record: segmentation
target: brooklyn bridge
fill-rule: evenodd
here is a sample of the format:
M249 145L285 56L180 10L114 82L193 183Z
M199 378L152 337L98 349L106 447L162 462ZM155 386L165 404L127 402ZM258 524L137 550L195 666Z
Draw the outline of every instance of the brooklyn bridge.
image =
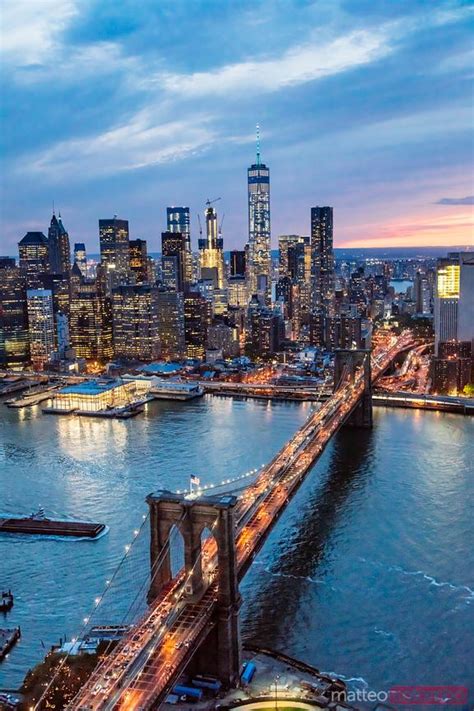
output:
M371 352L360 350L336 351L333 394L306 421L270 462L261 468L255 480L239 493L210 494L197 490L191 494L157 490L147 497L150 525L150 582L146 612L111 652L105 656L69 706L70 710L119 711L145 710L159 707L184 670L212 672L226 687L236 684L241 672L241 646L239 624L240 595L239 584L276 522L335 433L343 426L370 428L372 424L372 386L400 354L417 344L408 330L397 337L391 336ZM184 565L176 575L172 575L170 539L175 531L179 531L184 542Z

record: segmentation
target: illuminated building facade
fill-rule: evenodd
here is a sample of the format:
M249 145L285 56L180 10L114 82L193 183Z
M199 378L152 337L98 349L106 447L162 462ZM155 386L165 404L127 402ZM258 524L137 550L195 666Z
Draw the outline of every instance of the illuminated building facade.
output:
M460 293L458 305L458 340L464 342L471 342L474 352L474 252L463 252L459 254L460 266Z
M235 276L230 276L228 280L228 287L227 292L228 304L229 306L246 307L248 303L248 298L247 283L245 277L237 275Z
M87 276L87 257L85 245L84 243L74 243L74 262L78 267L82 275L85 277Z
M190 214L189 207L167 207L167 231L182 234L185 240L184 255L184 274L185 288L189 287L193 280L193 265L191 245L190 224Z
M69 274L71 266L71 257L69 236L62 222L60 212L58 217L53 213L48 231L49 261L50 272L57 274Z
M245 352L250 358L255 359L261 358L266 359L270 357L280 350L284 337L284 323L280 314L263 306L255 295L251 297L247 313Z
M162 233L161 237L162 243L162 282L165 287L174 291L183 292L185 287L187 258L186 251L186 238L185 234L178 232L167 231Z
M211 304L198 292L187 292L184 297L184 315L186 356L189 358L203 359L205 355L205 350L207 339L207 329L210 321L211 309Z
M40 288L48 289L52 292L53 298L53 308L54 314L61 312L65 314L69 314L70 298L70 290L69 275L66 273L44 273L39 275Z
M279 239L279 277L276 290L277 298L282 299L286 306L286 315L291 321L291 339L296 340L309 339L309 314L311 306L311 252L310 237L298 235L281 235Z
M128 221L115 217L111 219L99 219L99 232L101 263L106 270L109 289L129 282L130 272L129 231L129 225Z
M434 310L435 340L435 353L437 356L440 343L448 341L454 341L458 340L458 305L460 293L460 267L458 254L451 257L438 259L436 274L436 290Z
M432 283L428 274L417 270L414 283L414 294L416 305L416 313L425 316L430 316L432 312L432 306L433 296Z
M39 275L49 271L49 252L48 241L45 235L41 232L27 232L19 243L19 264L22 275L24 276L27 288L40 288L40 282Z
M69 326L69 318L64 314L60 312L56 314L56 319L57 351L60 359L64 359L69 348L70 343Z
M185 353L184 295L178 292L159 290L156 296L157 306L157 315L158 335L161 351L161 358L168 360L181 359Z
M78 358L83 358L89 361L105 362L113 357L112 306L111 299L103 293L95 282L94 282L81 284L71 299L70 308L70 335L71 345L74 349Z
M207 334L207 349L215 350L221 352L224 358L239 356L239 350L238 329L223 323L218 323L213 325L209 326Z
M43 370L45 366L49 361L55 348L55 336L53 306L53 296L51 290L41 289L28 289L26 293L27 301L28 328L30 344L30 357L32 366L36 370Z
M311 255L309 237L298 235L282 235L278 238L279 250L279 276L288 276L299 282L309 281L310 273L310 261L307 257Z
M248 213L249 235L247 249L247 272L249 295L259 294L269 300L271 289L271 233L270 210L270 170L260 159L260 148L259 137L257 133L257 151L256 162L249 167L247 173L248 197Z
M152 361L159 356L160 352L158 329L158 307L157 298L158 288L147 285L128 285L114 289L112 296L113 318L113 336L115 357L130 360Z
M454 394L461 393L465 385L473 381L474 371L474 361L472 357L472 347L470 342L464 342L454 341L452 342L440 343L438 357L433 358L432 365L432 390L437 393L446 394Z
M0 257L0 366L6 368L24 367L29 359L29 342L27 316L25 281L13 258L5 257Z
M311 270L312 304L314 308L323 307L328 308L333 301L335 281L333 243L333 208L328 206L311 208Z
M90 380L66 386L57 392L52 401L52 408L67 411L76 410L86 412L96 412L115 407L123 407L133 401L135 393L135 383L131 382L125 382L121 380L108 381L94 380Z
M332 317L328 316L324 318L324 345L328 350L359 348L363 347L362 336L362 318L359 316L352 316L343 314Z
M435 356L432 362L432 373L433 391L441 393L452 393L461 392L464 386L473 380L474 312L474 254L471 252L450 253L446 258L442 258L437 261L434 308L435 342Z
M223 247L223 239L219 233L216 210L209 204L205 212L206 238L199 238L200 263L201 279L212 279L215 289L223 290L225 282L224 262Z
M148 282L149 270L147 250L147 244L145 240L139 239L129 240L130 277L133 283L140 285Z

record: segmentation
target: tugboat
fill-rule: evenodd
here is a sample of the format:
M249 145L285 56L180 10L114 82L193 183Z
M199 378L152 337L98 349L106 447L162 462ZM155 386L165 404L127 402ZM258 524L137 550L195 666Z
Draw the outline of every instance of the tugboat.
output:
M40 506L36 512L34 510L31 514L29 518L32 520L38 521L42 521L46 520L46 517L44 508Z
M0 599L0 612L6 613L13 607L14 601L14 597L10 590L6 591L2 591Z

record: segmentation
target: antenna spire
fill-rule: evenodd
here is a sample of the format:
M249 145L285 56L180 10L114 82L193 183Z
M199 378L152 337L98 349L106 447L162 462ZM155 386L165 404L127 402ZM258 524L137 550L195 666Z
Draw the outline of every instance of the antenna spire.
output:
M257 160L257 165L260 165L260 127L258 123L257 122L256 129L256 148L257 150L256 154Z

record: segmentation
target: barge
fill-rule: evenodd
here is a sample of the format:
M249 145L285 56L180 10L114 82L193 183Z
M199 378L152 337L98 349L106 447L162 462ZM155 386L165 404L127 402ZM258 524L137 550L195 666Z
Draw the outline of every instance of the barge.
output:
M37 512L28 517L0 517L0 533L6 533L38 535L61 536L87 538L96 538L107 530L105 524L91 522L64 520L54 520L45 516L43 508Z
M7 655L10 650L16 643L21 636L21 631L19 627L15 628L5 629L0 629L0 661L4 659Z

